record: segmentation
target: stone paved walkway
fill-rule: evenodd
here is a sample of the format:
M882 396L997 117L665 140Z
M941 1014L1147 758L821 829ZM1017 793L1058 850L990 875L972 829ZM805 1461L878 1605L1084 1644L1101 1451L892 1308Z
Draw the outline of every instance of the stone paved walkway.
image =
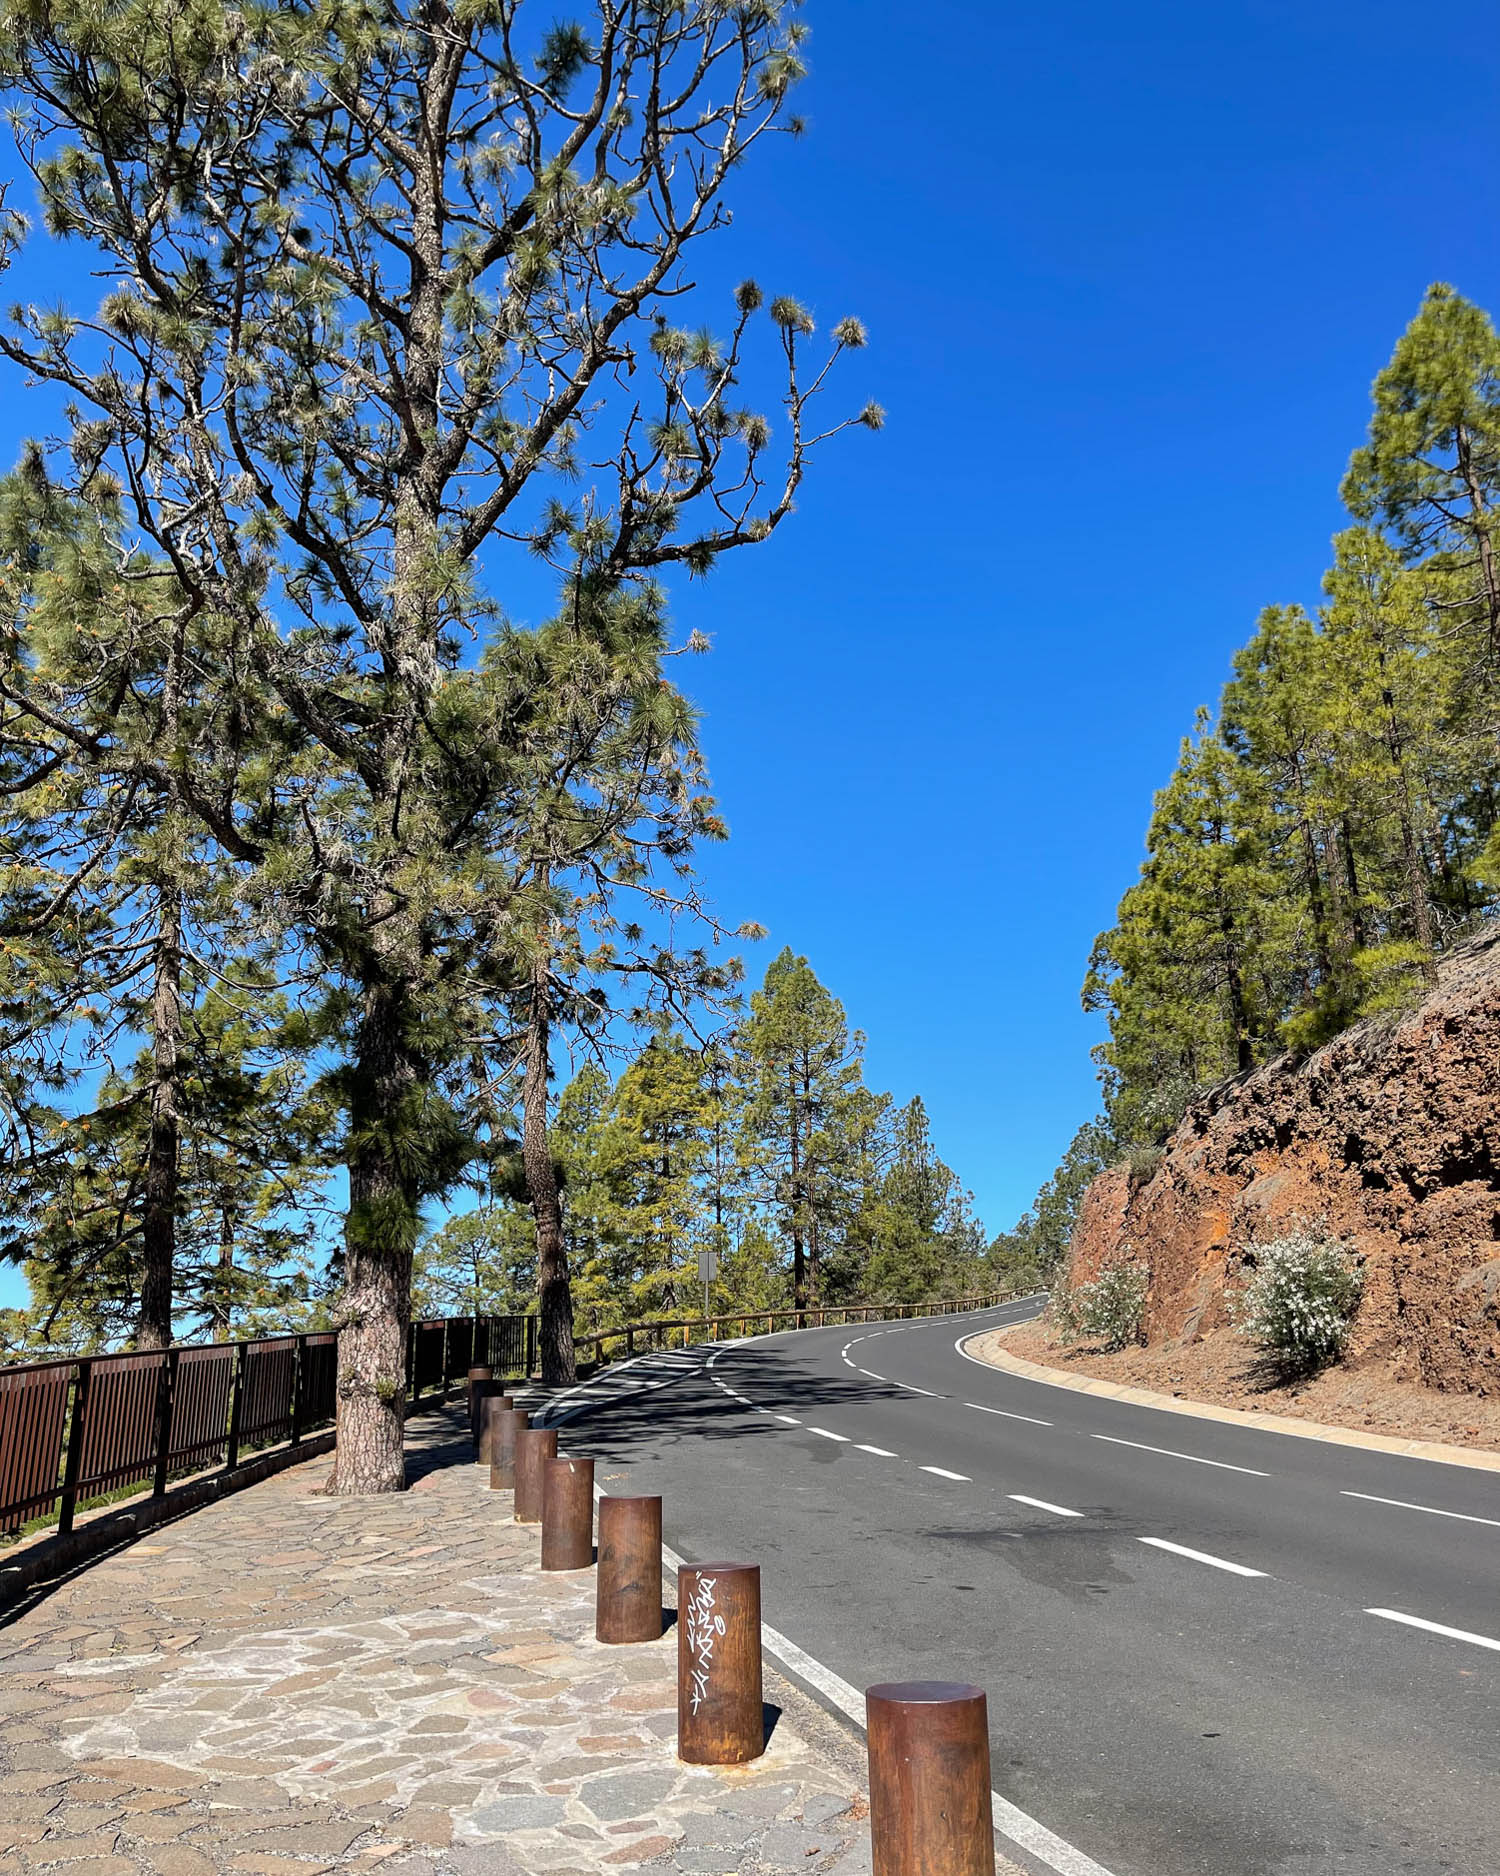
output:
M650 1866L687 1873L799 1871L859 1876L869 1869L867 1804L848 1745L817 1736L823 1716L788 1699L763 1760L735 1772L684 1767L675 1758L675 1635L643 1647L604 1647L593 1641L593 1571L542 1576L537 1532L512 1523L510 1494L489 1493L455 1416L425 1415L409 1428L414 1487L401 1497L333 1501L317 1495L328 1462L314 1460L168 1526L38 1598L0 1630L0 1876L52 1869L96 1876L304 1876L315 1870L375 1870L404 1876L595 1872Z

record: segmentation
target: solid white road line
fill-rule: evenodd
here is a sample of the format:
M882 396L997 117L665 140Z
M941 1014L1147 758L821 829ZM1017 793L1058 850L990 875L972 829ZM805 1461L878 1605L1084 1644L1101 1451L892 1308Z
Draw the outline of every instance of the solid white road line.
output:
M1054 1423L1035 1417L996 1408L977 1403L968 1402L964 1404L974 1410L1046 1427L1052 1427Z
M1149 1546L1246 1578L1261 1578L1268 1573L1158 1538L1142 1537L1136 1540Z
M825 1438L842 1443L851 1443L849 1437L817 1426L808 1426L807 1430Z
M1461 1641L1500 1653L1500 1640L1434 1622L1391 1609L1369 1608L1365 1613L1447 1638Z
M895 1453L871 1444L857 1443L857 1449L871 1455L885 1457L898 1457Z
M1089 1436L1097 1440L1129 1447L1212 1467L1260 1477L1270 1477L1268 1473L1257 1469L1222 1462L1171 1449L1165 1449L1135 1441L1094 1433Z
M1389 1506L1414 1510L1453 1519L1500 1528L1500 1520L1481 1517L1405 1501L1401 1501L1353 1491L1345 1490L1341 1495Z
M862 1369L857 1370L868 1377L883 1382L887 1378L873 1371Z
M997 1834L1009 1841L1057 1876L1112 1876L1107 1869L997 1793L991 1792L992 1816ZM861 1731L866 1727L866 1705L863 1694L777 1630L762 1624L763 1650L795 1677L814 1690ZM682 1561L664 1547L664 1557L675 1569Z
M1026 1495L1013 1493L1008 1495L1014 1501L1067 1518L1083 1518L1083 1513Z
M944 1468L930 1465L923 1465L920 1469L926 1472L945 1479L957 1482L972 1482L968 1475L962 1475Z

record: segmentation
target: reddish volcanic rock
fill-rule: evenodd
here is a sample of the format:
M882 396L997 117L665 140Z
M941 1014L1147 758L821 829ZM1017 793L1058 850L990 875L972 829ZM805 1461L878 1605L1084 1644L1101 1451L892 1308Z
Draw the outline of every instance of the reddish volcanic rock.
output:
M1150 1178L1135 1186L1125 1166L1099 1176L1086 1196L1070 1254L1073 1279L1087 1280L1106 1264L1131 1255L1147 1259L1152 1272L1145 1333L1154 1346L1190 1343L1227 1321L1226 1293L1241 1279L1244 1253L1298 1219L1322 1225L1366 1257L1366 1287L1349 1355L1385 1359L1392 1373L1439 1389L1500 1393L1500 931L1464 943L1444 962L1436 990L1408 1016L1360 1023L1309 1057L1282 1059L1213 1090L1187 1113Z

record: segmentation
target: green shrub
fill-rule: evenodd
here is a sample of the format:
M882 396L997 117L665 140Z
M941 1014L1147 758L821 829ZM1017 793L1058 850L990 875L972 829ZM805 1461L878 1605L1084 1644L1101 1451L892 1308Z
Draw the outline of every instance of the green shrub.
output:
M1234 1326L1261 1349L1264 1356L1285 1376L1308 1373L1338 1359L1345 1349L1362 1294L1363 1274L1359 1261L1347 1248L1317 1228L1299 1225L1282 1237L1254 1249L1254 1271L1243 1289L1230 1305Z
M1106 1351L1115 1352L1140 1341L1149 1284L1149 1271L1143 1263L1129 1262L1108 1266L1095 1280L1053 1292L1048 1315L1058 1339L1069 1342L1087 1338L1099 1341Z
M1129 1150L1127 1158L1129 1171L1128 1178L1130 1189L1135 1190L1149 1183L1158 1169L1164 1156L1165 1148L1160 1145L1134 1145Z

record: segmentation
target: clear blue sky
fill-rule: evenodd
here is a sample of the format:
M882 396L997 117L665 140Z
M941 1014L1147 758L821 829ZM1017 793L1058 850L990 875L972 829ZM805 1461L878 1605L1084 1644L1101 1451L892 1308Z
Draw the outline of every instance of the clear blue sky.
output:
M810 0L809 134L746 169L736 187L737 226L712 265L802 297L823 321L858 312L873 340L845 377L854 404L876 395L890 415L878 438L857 432L828 452L786 530L678 599L678 621L712 633L714 654L679 671L705 710L705 741L733 839L704 857L708 887L725 917L768 925L752 975L783 942L805 952L868 1036L871 1082L928 1101L940 1149L973 1188L991 1229L1013 1221L1096 1101L1089 1047L1100 1032L1076 1000L1087 951L1138 866L1151 795L1264 603L1316 599L1345 458L1364 432L1370 380L1436 277L1498 310L1496 68L1475 35L1391 1L1120 6L1073 0L1025 9L952 1ZM34 404L0 401L0 458L39 422ZM36 276L6 286L39 297Z
M887 429L841 442L806 486L799 513L770 546L726 563L678 612L715 633L715 654L685 674L706 711L705 740L733 836L706 864L720 906L806 953L868 1035L871 1081L928 1102L939 1147L971 1186L992 1229L1014 1220L1096 1101L1090 1047L1101 1034L1076 995L1090 945L1138 868L1150 804L1200 703L1212 703L1264 603L1317 600L1345 460L1367 426L1369 387L1431 280L1442 278L1499 313L1496 68L1453 23L1383 0L1264 5L1056 0L1044 7L812 0L807 137L746 179L736 236L763 285L798 290L825 321L855 310L873 337L848 382L887 405Z

